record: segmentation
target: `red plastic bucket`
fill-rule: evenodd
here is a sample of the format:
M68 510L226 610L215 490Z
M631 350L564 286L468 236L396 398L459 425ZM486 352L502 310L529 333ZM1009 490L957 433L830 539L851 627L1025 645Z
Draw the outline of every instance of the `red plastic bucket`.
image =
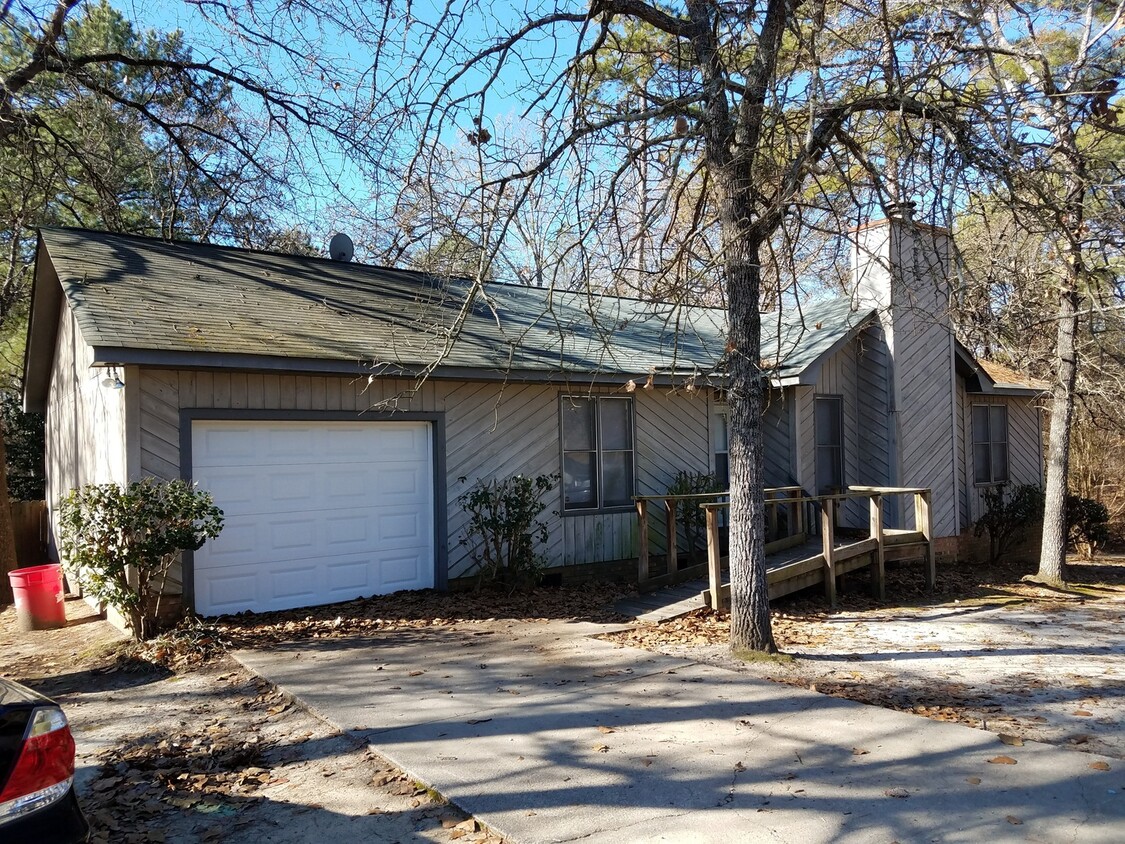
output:
M59 628L66 625L62 570L58 563L14 569L8 573L16 607L18 627L23 630L35 630Z

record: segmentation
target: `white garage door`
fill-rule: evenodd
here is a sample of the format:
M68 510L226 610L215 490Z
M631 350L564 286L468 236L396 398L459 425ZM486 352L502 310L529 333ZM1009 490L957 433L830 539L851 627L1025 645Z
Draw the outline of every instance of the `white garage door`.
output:
M196 420L192 427L192 468L194 482L211 493L226 517L222 534L194 553L195 608L200 614L209 615L247 610L264 611L322 604L399 590L432 587L434 570L433 478L430 424L423 422L284 422Z

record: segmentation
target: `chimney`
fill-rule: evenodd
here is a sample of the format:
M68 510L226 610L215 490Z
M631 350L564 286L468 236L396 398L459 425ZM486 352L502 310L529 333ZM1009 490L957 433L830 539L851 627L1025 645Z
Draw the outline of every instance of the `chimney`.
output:
M886 218L860 227L852 232L853 301L860 309L875 308L879 325L872 330L869 353L874 357L885 356L885 411L887 415L889 480L892 485L933 488L935 535L951 535L960 532L957 423L960 408L955 371L954 342L949 311L952 246L949 231L913 221L914 202L896 202L885 207ZM908 525L912 514L902 513Z

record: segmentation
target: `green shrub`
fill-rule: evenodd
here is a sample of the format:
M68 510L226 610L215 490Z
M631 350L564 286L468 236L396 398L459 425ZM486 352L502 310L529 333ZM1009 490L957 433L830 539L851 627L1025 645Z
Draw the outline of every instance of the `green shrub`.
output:
M539 517L545 508L543 496L557 485L558 476L554 475L527 476L516 475L501 479L479 479L457 500L469 516L469 523L459 544L470 548L471 555L477 566L478 584L485 581L504 584L512 590L537 584L547 563L545 559L536 549L547 543L548 527Z
M699 505L705 501L699 499L686 499L675 503L677 523L683 525L690 559L695 563L706 526L706 515ZM726 492L726 488L710 473L679 471L667 491L670 496L716 494ZM676 561L669 561L669 571L674 570Z
M61 500L59 514L60 550L85 591L121 611L136 639L148 638L156 632L159 600L169 568L183 550L198 550L207 539L220 535L224 515L214 504L210 495L183 481L160 482L148 479L123 487L116 484L90 484L73 490Z
M1066 515L1068 539L1074 549L1088 558L1109 540L1109 515L1106 506L1095 500L1068 494L1066 504Z
M990 544L990 562L997 562L1026 536L1030 527L1043 518L1044 492L1037 484L1021 484L1010 488L1007 483L986 488L983 495L985 507L985 512L975 524L975 532L977 536L988 533Z

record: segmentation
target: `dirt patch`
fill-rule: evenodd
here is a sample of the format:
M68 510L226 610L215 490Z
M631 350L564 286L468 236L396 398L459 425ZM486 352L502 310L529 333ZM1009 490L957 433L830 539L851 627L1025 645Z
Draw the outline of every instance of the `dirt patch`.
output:
M462 813L385 762L353 735L340 732L222 654L212 630L190 625L177 635L137 650L81 601L68 601L69 627L55 631L19 632L12 608L0 613L1 673L54 697L66 710L78 748L76 788L97 842L280 842L303 842L320 840L501 842Z
M1115 557L1072 566L1075 592L1062 592L1023 583L1018 578L1027 570L1014 565L991 570L954 569L940 573L938 593L928 602L917 572L907 567L891 573L887 595L908 600L900 606L881 605L867 597L858 578L841 593L839 609L827 612L820 596L777 603L772 619L778 647L795 658L789 661L740 661L729 652L729 617L702 610L669 622L639 626L606 637L619 642L718 665L835 696L987 729L1016 740L1035 740L1125 759L1125 643L1120 635L1125 614L1125 558Z

